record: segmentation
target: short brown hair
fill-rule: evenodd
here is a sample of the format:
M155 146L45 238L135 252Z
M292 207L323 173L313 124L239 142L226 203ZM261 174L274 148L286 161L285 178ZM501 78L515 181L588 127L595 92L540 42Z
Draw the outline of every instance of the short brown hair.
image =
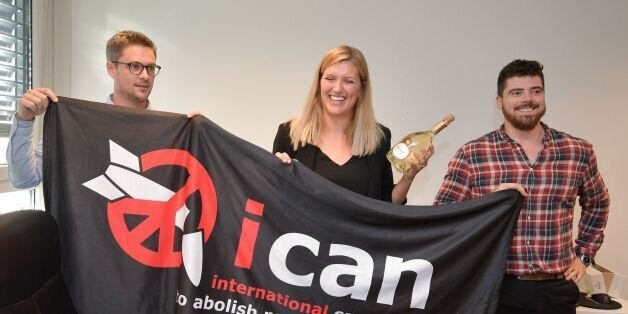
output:
M503 68L500 72L498 77L497 88L497 95L501 97L503 94L505 88L506 80L512 77L516 77L531 76L529 77L539 76L541 79L543 87L544 89L544 81L543 66L540 62L532 60L515 59Z
M124 49L125 48L132 45L137 45L147 47L152 49L156 58L157 54L157 48L151 39L144 34L136 31L129 30L125 30L119 32L115 34L107 41L106 50L106 56L108 61L118 61Z

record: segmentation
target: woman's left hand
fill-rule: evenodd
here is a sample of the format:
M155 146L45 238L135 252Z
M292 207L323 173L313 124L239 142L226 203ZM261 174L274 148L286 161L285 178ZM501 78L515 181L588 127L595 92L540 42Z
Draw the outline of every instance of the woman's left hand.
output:
M425 150L421 150L418 152L413 152L408 156L407 160L411 166L410 168L403 173L403 177L405 177L413 179L417 173L427 166L429 158L433 155L434 151L433 145L431 145Z

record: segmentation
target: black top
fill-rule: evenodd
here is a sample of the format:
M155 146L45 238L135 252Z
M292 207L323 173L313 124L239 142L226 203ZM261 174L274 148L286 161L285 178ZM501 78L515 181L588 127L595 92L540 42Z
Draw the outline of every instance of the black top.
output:
M368 195L368 189L369 185L368 178L368 162L366 157L352 156L348 161L341 165L336 163L317 147L316 146L317 153L312 170L322 176L336 184L355 192L364 195Z
M390 142L391 134L389 129L382 125L379 125L385 133L375 153L362 157L353 156L348 162L341 166L337 165L331 160L315 145L308 144L293 151L289 133L289 122L279 125L273 146L273 153L280 152L286 152L292 159L296 159L301 163L320 175L345 188L369 197L390 202L393 186L393 178L391 166L386 158L386 154L390 148Z

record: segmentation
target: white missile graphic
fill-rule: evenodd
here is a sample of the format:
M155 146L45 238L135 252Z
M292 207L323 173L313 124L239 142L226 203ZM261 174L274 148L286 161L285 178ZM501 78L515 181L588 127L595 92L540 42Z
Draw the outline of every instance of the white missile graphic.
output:
M176 193L169 189L141 175L139 158L110 139L110 164L104 174L82 184L111 201L127 196L137 199L167 202ZM191 282L196 286L200 284L203 257L202 252L203 241L202 230L193 233L183 234L181 251L184 268ZM183 226L190 211L184 203L181 208L177 210L175 217L175 225L183 232Z

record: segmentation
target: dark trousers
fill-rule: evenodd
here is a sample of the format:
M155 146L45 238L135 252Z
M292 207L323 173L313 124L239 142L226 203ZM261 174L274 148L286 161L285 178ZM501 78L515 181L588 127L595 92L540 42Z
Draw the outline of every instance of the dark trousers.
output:
M579 291L577 286L574 281L570 280L560 279L539 281L521 280L511 276L505 276L502 285L496 314L575 314L577 304L579 297Z

